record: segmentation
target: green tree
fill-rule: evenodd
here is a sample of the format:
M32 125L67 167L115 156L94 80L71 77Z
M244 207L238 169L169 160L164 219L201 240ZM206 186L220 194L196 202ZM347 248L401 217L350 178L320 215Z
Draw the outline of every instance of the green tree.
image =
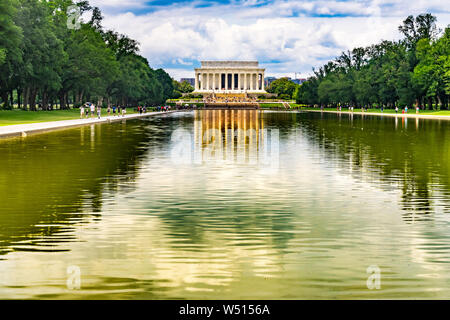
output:
M444 108L448 108L449 100L449 58L450 54L449 27L440 38L439 31L436 25L436 18L430 14L421 14L415 18L411 16L407 18L399 28L404 38L398 42L384 41L366 48L357 48L343 53L333 61L329 62L314 72L313 76L297 90L296 98L299 103L305 103L310 105L321 104L381 105L386 107L418 105L423 105L423 101L427 99L430 109L434 104Z
M448 102L445 96L448 95L446 88L446 74L448 71L448 64L450 53L450 28L446 28L444 35L436 41L431 41L426 38L420 40L417 45L417 55L419 63L414 70L414 80L421 91L421 94L428 100L429 108L432 108L434 99L436 104L440 102L443 108L448 109Z
M307 81L300 85L298 91L297 90L296 102L299 104L306 104L311 106L319 102L318 93L318 83L319 83L317 79L313 77L311 77Z
M267 89L267 92L271 93L275 93L279 96L283 95L287 95L291 98L293 98L295 93L298 86L287 78L282 78L274 81L273 81Z
M185 93L189 93L194 92L195 89L194 88L189 82L185 81L184 81L180 83L180 92Z
M20 63L22 58L22 53L20 49L20 45L22 40L22 30L16 25L14 20L16 16L18 4L16 0L2 0L0 3L0 95L6 107L8 106L8 98L12 88L12 79L15 70Z
M50 90L57 90L60 86L60 77L62 62L65 58L65 54L62 43L57 37L55 33L55 29L51 19L50 11L45 2L37 0L21 0L21 4L20 11L17 16L17 24L22 28L24 36L22 45L23 61L19 74L19 79L20 85L24 90L24 106L29 105L31 110L35 110L36 106L36 99L39 92L46 96Z

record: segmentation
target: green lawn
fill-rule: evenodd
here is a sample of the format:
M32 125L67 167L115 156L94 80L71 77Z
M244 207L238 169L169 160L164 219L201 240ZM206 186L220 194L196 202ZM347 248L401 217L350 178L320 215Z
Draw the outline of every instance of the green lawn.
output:
M446 110L439 111L433 110L420 110L419 114L431 115L442 116L450 116L450 111ZM381 113L381 109L368 109L367 113ZM396 110L390 109L385 109L382 113L394 114ZM301 108L301 110L309 110L320 111L320 108ZM409 109L407 114L416 114L416 110L414 109ZM323 110L328 111L332 111L336 112L338 110L335 108L326 108ZM354 108L354 112L361 112L361 108ZM344 108L343 107L342 112L349 112L348 108ZM398 114L402 114L402 110L399 110Z
M266 109L273 108L284 108L284 107L282 103L260 103L260 107L263 108L268 108Z
M80 113L79 109L72 109L70 110L39 111L34 112L30 111L15 110L5 111L0 111L0 126L34 123L54 121L65 120L80 119ZM131 108L127 108L127 114L131 114L136 112ZM102 116L107 116L106 109L102 109Z

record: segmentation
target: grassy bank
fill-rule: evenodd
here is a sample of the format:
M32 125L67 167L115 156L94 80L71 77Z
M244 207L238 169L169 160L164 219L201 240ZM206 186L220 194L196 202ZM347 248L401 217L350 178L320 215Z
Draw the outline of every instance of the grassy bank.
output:
M26 111L20 110L14 109L16 110L4 111L0 111L0 126L23 124L46 122L53 121L67 120L80 119L80 110L78 109L63 110L45 111ZM131 108L127 108L127 114L131 114L136 112ZM102 109L102 116L107 116L106 109Z
M284 104L280 102L278 103L260 103L261 108L266 109L277 108L281 109L285 109L285 106L283 105ZM297 109L303 106L298 104L293 103L289 103L289 105L291 108L292 109Z

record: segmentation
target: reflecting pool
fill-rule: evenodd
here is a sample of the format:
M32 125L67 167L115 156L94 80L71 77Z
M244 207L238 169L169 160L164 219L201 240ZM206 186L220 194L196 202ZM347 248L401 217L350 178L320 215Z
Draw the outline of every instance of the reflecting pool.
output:
M450 122L340 114L215 110L177 113L140 120L89 126L17 139L0 140L0 299L345 299L450 298Z

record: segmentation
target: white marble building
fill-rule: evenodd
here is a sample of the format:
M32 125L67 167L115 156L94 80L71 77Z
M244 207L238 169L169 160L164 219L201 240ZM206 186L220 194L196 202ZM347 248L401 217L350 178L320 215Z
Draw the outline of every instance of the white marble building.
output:
M259 67L259 63L256 61L201 61L201 68L195 69L195 92L204 93L261 93L265 93L264 81L265 69Z

